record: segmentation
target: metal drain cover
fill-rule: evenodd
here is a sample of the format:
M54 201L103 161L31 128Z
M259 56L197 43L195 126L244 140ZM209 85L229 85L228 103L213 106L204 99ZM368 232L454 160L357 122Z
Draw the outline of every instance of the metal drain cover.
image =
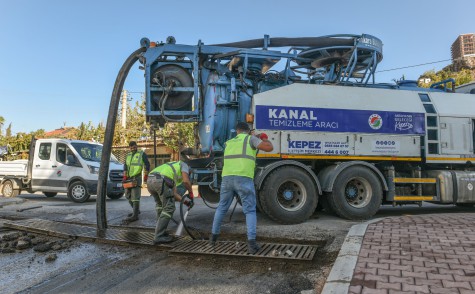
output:
M190 240L179 245L170 250L170 253L195 254L221 255L232 256L239 256L269 258L292 260L312 260L317 250L317 246L307 245L287 244L265 243L260 243L261 249L254 255L247 253L247 242L217 241L215 246L211 246L208 241L198 240Z
M104 234L98 234L96 228L89 226L65 223L39 219L30 219L26 220L5 222L3 226L15 229L27 231L54 236L67 238L72 237L93 240L104 243L123 245L129 244L153 246L160 249L169 249L189 239L188 237L180 237L173 242L167 244L153 245L154 233L150 232L137 231L137 229L131 228L108 228Z
M268 258L292 260L312 260L317 250L317 246L307 245L287 244L265 243L260 243L261 249L255 254L247 254L247 242L222 241L218 241L214 247L210 245L208 241L200 240L192 240L188 237L179 237L174 241L168 244L154 245L152 243L155 233L140 231L134 228L108 228L104 234L98 234L96 228L83 225L64 223L39 219L29 219L19 221L7 221L3 223L5 227L65 238L71 237L80 238L121 245L131 244L152 246L157 249L168 250L172 253L186 254L190 253L197 254L236 256L243 256L253 258Z

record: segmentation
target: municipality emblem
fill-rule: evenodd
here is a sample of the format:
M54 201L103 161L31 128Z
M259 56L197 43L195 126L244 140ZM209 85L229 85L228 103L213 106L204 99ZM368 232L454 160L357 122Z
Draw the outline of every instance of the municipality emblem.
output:
M383 123L383 121L380 115L376 114L372 114L369 118L368 121L369 125L372 129L377 130L381 128Z

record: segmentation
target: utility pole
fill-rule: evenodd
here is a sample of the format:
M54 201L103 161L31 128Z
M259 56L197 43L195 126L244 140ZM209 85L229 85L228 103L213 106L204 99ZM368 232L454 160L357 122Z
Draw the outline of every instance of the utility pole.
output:
M127 108L128 92L127 90L123 90L122 95L122 99L121 104L122 102L121 115L121 126L124 128L126 128L126 116Z

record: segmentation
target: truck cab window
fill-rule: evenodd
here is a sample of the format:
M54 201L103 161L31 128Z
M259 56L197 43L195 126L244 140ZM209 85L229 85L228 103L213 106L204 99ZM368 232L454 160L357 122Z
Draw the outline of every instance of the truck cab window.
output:
M66 148L67 148L65 144L59 144L61 143L57 144L57 149L56 160L61 163L64 164L66 164Z
M69 148L67 148L66 151L66 162L68 165L75 166L81 166L75 155L73 153L71 149Z
M57 153L56 160L61 163L67 165L73 166L77 166L79 163L76 157L70 148L65 144L61 143L57 144Z
M48 160L50 159L51 151L51 143L41 143L39 149L38 157L43 160Z

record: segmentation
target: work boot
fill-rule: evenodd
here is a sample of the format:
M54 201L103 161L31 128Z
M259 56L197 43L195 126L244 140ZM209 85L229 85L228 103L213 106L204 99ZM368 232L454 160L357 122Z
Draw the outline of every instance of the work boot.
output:
M133 216L133 212L131 214L130 212L127 216L128 218L129 216L129 218ZM141 211L139 210L138 214L141 214Z
M154 238L153 244L158 244L169 243L173 241L173 237L167 234L166 235L158 236Z
M248 240L248 253L250 254L254 254L258 252L261 248L260 247L256 242L256 240Z
M155 230L155 238L153 243L155 244L166 243L173 241L173 237L167 234L166 230L170 219L164 218L159 218L156 225Z
M133 205L133 213L126 218L125 221L126 222L130 223L131 222L137 221L139 218L138 216L140 212L139 207L140 202L134 202Z
M216 245L216 241L217 241L219 235L217 234L211 234L209 238L209 244L214 247Z

